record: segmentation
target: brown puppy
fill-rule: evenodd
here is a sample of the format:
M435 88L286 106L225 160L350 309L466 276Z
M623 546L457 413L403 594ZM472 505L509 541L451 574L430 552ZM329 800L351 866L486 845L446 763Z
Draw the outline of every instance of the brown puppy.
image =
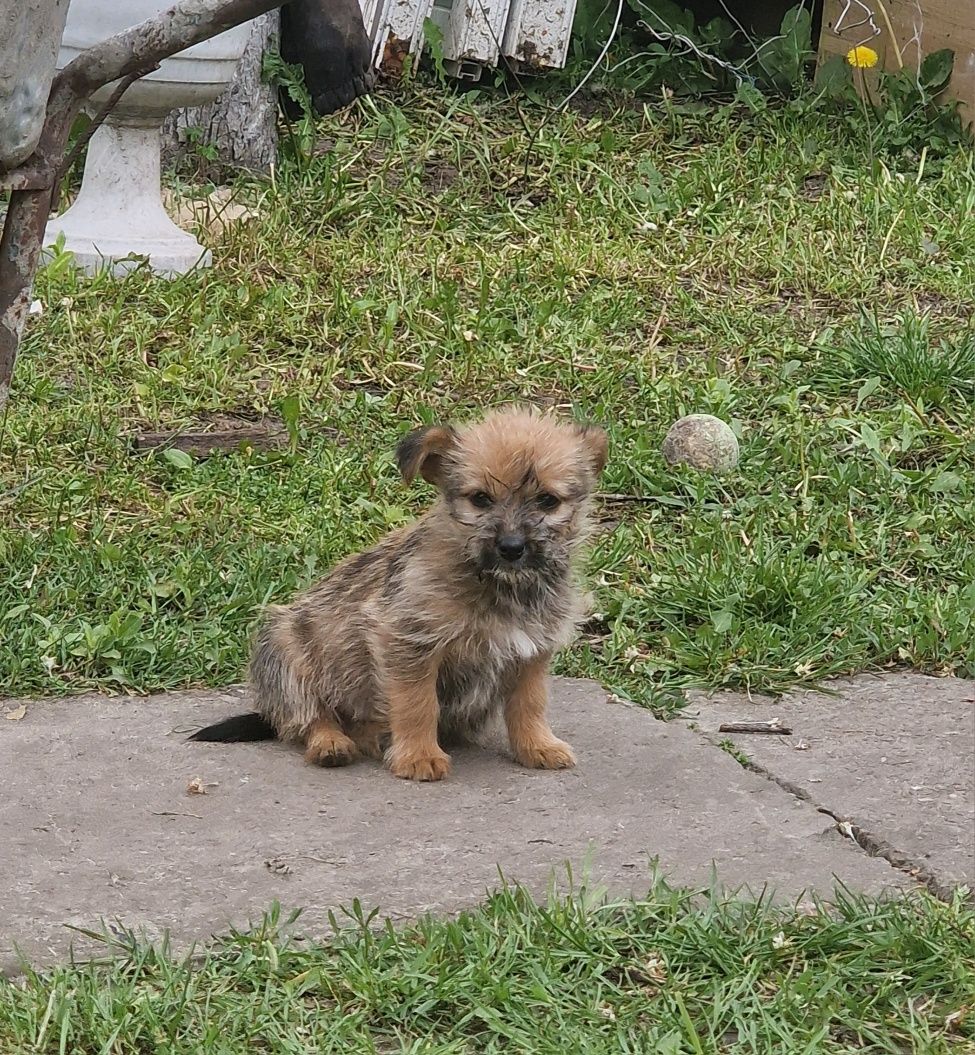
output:
M493 412L480 422L459 428L427 427L408 434L397 446L397 463L407 484L420 475L441 492L432 508L410 526L387 535L376 547L339 563L327 578L286 607L271 607L258 632L249 673L259 714L232 719L196 733L192 739L226 741L275 737L304 744L307 761L327 766L346 765L361 752L384 757L395 776L426 781L443 779L451 762L440 744L475 733L500 708L515 757L526 767L557 769L574 765L572 749L553 735L546 718L548 668L553 653L570 640L582 610L573 561L585 536L590 495L607 459L607 438L600 429L564 423L530 409Z

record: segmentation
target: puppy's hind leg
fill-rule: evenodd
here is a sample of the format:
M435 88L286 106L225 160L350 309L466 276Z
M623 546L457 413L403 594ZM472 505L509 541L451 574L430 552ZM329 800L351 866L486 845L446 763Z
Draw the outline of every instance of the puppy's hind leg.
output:
M308 659L294 631L294 614L287 610L278 609L272 611L257 635L250 668L251 683L260 711L278 728L281 739L304 744L306 762L329 767L345 766L355 760L358 752L355 744L343 731L330 708L322 704L323 684L308 667Z
M360 754L378 760L382 760L390 742L391 736L388 722L372 719L355 723L348 730L348 734L355 744Z

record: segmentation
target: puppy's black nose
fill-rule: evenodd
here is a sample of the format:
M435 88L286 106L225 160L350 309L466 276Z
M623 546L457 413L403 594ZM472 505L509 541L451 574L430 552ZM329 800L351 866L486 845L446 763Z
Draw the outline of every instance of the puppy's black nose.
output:
M502 558L510 562L514 562L520 559L524 554L526 547L526 541L523 535L510 534L501 536L497 542L497 549Z

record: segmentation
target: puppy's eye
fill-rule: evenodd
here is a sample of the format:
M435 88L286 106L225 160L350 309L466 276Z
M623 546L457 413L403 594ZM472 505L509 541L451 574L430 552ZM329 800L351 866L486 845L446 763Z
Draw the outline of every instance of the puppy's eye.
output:
M550 493L542 493L537 496L537 503L540 508L545 511L554 511L561 503L561 499L557 496Z
M489 508L493 503L492 497L487 493L483 491L477 491L469 495L469 501L475 508L482 509Z

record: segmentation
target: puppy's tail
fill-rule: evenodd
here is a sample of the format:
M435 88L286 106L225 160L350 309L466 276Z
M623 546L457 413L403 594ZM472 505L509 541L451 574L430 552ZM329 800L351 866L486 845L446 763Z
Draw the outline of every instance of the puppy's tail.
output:
M287 740L300 739L301 730L316 716L315 701L309 701L286 659L288 650L278 645L278 633L287 637L290 610L271 607L257 630L249 670L249 679L253 698L263 711L232 717L196 732L189 739L195 741L232 743L280 739Z
M277 738L277 731L274 725L257 712L232 717L197 731L188 738L190 741L228 743L273 740Z

